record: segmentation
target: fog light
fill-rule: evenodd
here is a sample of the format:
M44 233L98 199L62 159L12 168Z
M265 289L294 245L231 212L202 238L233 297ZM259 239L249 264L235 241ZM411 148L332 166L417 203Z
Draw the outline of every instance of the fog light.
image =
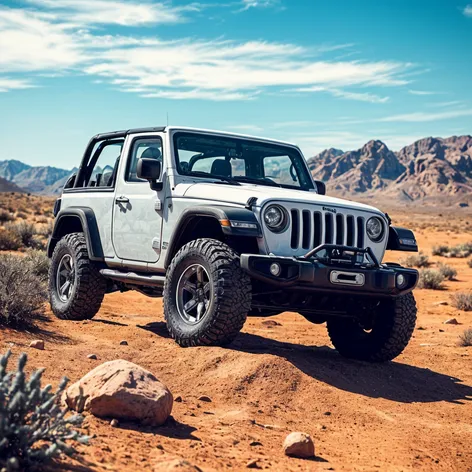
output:
M397 287L401 289L402 288L405 286L407 281L405 276L402 274L398 274L396 278L396 283Z
M274 276L279 276L281 272L281 268L280 264L276 263L272 263L270 266L270 273Z

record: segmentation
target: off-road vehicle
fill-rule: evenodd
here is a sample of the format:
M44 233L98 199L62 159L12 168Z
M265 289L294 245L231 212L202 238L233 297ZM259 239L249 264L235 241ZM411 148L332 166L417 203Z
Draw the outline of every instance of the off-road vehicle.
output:
M385 361L398 357L409 341L416 321L416 306L412 291L418 281L418 271L392 263L381 263L386 250L418 251L412 231L392 226L388 215L371 206L326 196L324 183L313 180L299 147L288 143L228 133L176 127L156 127L121 131L95 135L89 142L77 173L68 180L55 206L55 224L48 248L51 265L49 283L51 309L60 319L79 320L90 319L96 314L106 293L133 289L153 297L163 297L165 318L170 335L182 346L223 345L233 340L243 326L248 315L269 316L288 311L297 312L313 323L326 323L333 346L344 356L371 361Z

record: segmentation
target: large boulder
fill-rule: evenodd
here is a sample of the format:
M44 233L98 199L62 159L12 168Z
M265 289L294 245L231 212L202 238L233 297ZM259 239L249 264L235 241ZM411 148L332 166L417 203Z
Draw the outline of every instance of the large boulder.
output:
M67 389L63 398L70 409L80 412L87 411L98 417L113 418L125 420L138 421L143 424L157 426L163 424L172 412L173 398L170 390L150 372L135 364L124 360L115 360L101 364Z
M312 458L315 454L315 450L313 441L309 434L301 432L291 432L286 438L283 445L283 449L285 454L289 456L297 457L302 458Z

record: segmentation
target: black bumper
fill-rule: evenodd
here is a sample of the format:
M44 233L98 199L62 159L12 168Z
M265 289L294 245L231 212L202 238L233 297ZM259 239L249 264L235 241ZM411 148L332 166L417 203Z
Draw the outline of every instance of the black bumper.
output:
M418 271L395 264L383 264L372 267L360 266L346 266L342 264L327 264L320 261L300 258L245 254L241 254L240 259L241 266L252 278L262 281L275 287L308 291L381 296L396 296L405 294L414 289L418 281ZM270 268L273 263L279 264L281 270L279 276L272 275ZM399 285L398 274L403 275L404 285Z

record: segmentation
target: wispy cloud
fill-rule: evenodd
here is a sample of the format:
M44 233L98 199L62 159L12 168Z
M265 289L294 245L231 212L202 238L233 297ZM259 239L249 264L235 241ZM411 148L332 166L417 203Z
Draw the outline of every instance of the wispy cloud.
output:
M280 7L280 0L242 0L241 5L242 3L242 7L241 9L242 11L247 10L251 8L267 8Z
M472 17L472 5L468 5L464 8L463 13L464 15L468 17Z
M406 114L402 114L385 117L376 121L389 122L407 122L411 123L416 122L428 122L449 119L457 118L467 116L472 116L472 109L467 110L453 110L441 112L434 113L418 112Z
M404 74L415 67L408 63L388 61L330 60L319 56L327 52L345 48L352 45L323 45L310 49L291 43L280 43L263 41L201 40L191 38L171 41L161 39L153 35L127 36L107 34L100 34L101 30L89 26L105 22L135 26L163 21L180 21L175 8L165 4L134 0L130 2L105 0L27 0L31 5L46 7L48 11L0 7L0 68L4 73L25 72L43 74L52 72L89 75L125 92L137 93L147 98L230 100L252 99L265 92L287 88L309 91L325 91L341 98L383 104L389 97L376 95L365 89L372 86L394 87L405 85ZM356 87L363 87L362 91L351 90ZM190 8L200 8L195 4L191 4Z
M6 77L0 77L0 93L9 92L7 91L15 90L26 89L35 87L35 85L31 83L28 79L14 79Z
M426 96L432 95L436 95L437 94L436 92L420 90L409 90L408 92L413 95Z
M134 1L106 0L25 0L30 4L43 8L51 10L60 15L64 19L82 25L87 24L91 25L96 24L116 24L126 26L141 26L165 23L176 23L184 21L183 13L186 11L194 11L200 9L200 5L195 3L182 7L173 7L166 3L154 2L147 0Z

